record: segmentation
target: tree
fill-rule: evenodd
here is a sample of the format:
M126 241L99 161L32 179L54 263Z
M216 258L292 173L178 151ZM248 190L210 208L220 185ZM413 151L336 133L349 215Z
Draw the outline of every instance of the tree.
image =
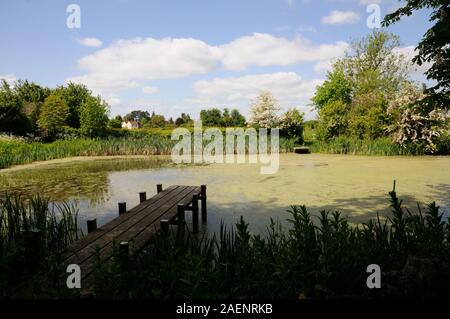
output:
M135 110L125 115L123 119L125 120L123 121L137 121L141 126L145 123L143 123L144 118L145 120L149 120L150 119L150 115L148 111Z
M22 112L27 116L31 133L38 133L38 128L37 121L39 117L40 109L43 103L47 97L51 94L51 90L49 88L43 87L33 82L19 80L15 83L14 87L14 91L20 101L22 108Z
M230 112L228 108L224 108L222 116L222 125L226 127L234 126L233 125L233 120L231 116Z
M337 64L332 71L328 72L327 78L322 85L316 88L316 92L312 99L312 103L318 111L330 102L341 100L344 103L350 103L351 101L353 87L351 82L349 78L345 76L343 69L341 65Z
M313 104L319 112L319 136L323 138L333 138L340 134L351 135L356 137L373 139L381 136L386 135L386 127L391 124L392 119L387 112L388 102L393 99L404 83L408 82L407 75L408 65L404 56L396 54L394 50L399 44L399 37L384 31L374 31L373 33L353 43L350 51L333 65L333 69L327 74L327 79L321 86L317 87L316 93L312 99Z
M111 119L110 119L108 123L108 127L114 129L122 128L121 127L121 121L116 118L118 117Z
M37 124L43 136L48 138L52 138L59 132L67 125L66 121L69 115L69 108L65 100L59 94L55 92L48 96L43 103Z
M254 102L252 103L250 111L250 117L249 124L257 127L266 128L272 128L276 127L279 123L279 119L277 113L280 109L277 101L275 97L270 92L266 91L265 92L261 92Z
M166 125L166 121L164 116L162 115L155 114L153 113L149 121L149 126L152 127L157 127L162 128Z
M432 63L431 68L426 72L427 78L435 80L437 84L427 90L427 96L421 103L428 106L428 111L434 107L450 109L450 5L448 0L406 0L406 4L392 13L385 16L383 23L384 26L388 26L399 21L402 17L411 15L413 11L431 7L432 11L429 21L434 23L423 36L416 49L417 55L413 58L413 62L421 65L424 63Z
M23 111L21 101L19 97L10 86L6 81L2 80L0 88L0 131L18 135L24 135L30 131L30 124L26 116Z
M80 130L82 134L89 136L99 136L105 133L108 121L108 106L100 97L94 98L91 97L82 104L80 108Z
M232 125L238 127L240 127L245 126L245 122L246 122L245 118L237 109L233 109L231 112Z
M290 138L295 138L299 143L303 143L303 117L305 115L295 108L292 108L287 111L281 116L280 129L281 135Z
M69 115L67 120L67 124L71 127L76 128L80 128L80 119L81 107L84 102L93 97L92 92L83 84L78 84L70 82L65 86L61 86L57 87L56 92L64 99L67 104L69 108Z
M201 110L200 114L200 118L201 120L203 125L208 126L222 126L223 122L222 121L222 113L219 109L215 108L210 108L212 109L205 110Z

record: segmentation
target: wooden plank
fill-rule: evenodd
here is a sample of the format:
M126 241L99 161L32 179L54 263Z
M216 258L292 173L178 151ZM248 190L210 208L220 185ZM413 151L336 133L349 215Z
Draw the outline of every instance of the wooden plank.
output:
M82 249L75 252L71 255L69 263L81 264L84 260L89 258L95 251L97 247L102 248L105 246L115 238L125 233L134 225L144 223L149 214L153 211L157 211L158 210L169 202L176 202L184 198L185 192L189 191L189 187L185 186L181 186L169 193L158 201L146 206L147 207L124 220L121 224L113 228L113 229L92 241ZM121 236L121 239L128 241L133 237L127 236Z
M74 253L84 248L92 242L118 226L129 218L136 214L145 209L150 205L158 202L165 199L163 198L173 191L174 191L180 186L174 185L176 186L171 186L162 192L157 194L147 201L142 203L128 211L128 212L117 217L106 224L100 227L95 231L89 234L75 243L70 247L68 249L68 254L63 258L65 259L69 258Z
M176 215L177 205L178 201L174 201L171 203L166 205L165 211L160 211L156 214L150 214L147 218L148 220L144 223L145 227L139 226L132 228L115 238L118 242L125 241L129 241L134 251L138 250L135 243L134 238L149 228L149 231L141 235L138 242L141 248L159 228L159 220L162 218L172 217ZM91 256L82 263L80 264L82 276L82 280L92 274L95 257L95 254L91 254ZM99 251L101 262L107 262L111 257L113 249L112 241L111 241ZM191 200L194 193L198 192L198 188L194 187L187 189L183 198L182 198L186 203ZM82 286L86 286L85 282Z

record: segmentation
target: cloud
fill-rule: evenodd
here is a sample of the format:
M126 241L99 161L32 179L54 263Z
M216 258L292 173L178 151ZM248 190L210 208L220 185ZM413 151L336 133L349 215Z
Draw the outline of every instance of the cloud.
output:
M0 80L5 80L9 85L13 85L14 83L17 79L15 75L11 74L6 74L4 75L0 75Z
M342 56L349 47L348 43L340 41L333 44L314 45L307 39L300 37L290 40L283 38L261 33L254 33L253 35L240 37L231 42L220 47L222 54L222 62L227 69L234 70L242 70L252 65L261 66L279 65L283 66L305 62L317 61L329 59L338 56Z
M80 39L77 39L77 42L82 45L84 46L91 47L101 47L103 43L99 40L95 38L84 38Z
M353 11L344 11L334 10L327 16L322 17L321 22L323 24L329 25L346 24L351 24L356 22L360 20L360 18L359 14Z
M158 88L149 86L146 86L142 88L142 92L146 94L153 94L158 92L159 90Z
M296 106L305 112L309 112L308 104L315 91L316 86L322 84L323 81L319 79L307 80L303 80L296 72L278 72L274 73L268 73L248 75L239 77L215 78L211 80L205 80L197 81L194 85L194 91L196 95L187 99L186 101L198 105L237 106L243 113L247 112L249 102L257 96L262 90L267 90L273 93L275 97L279 98L280 105L285 108Z
M130 40L120 40L79 60L78 65L84 74L66 79L76 83L83 83L96 93L104 95L107 99L114 97L122 90L139 86L140 82L163 79L171 79L201 74L205 74L222 66L229 70L243 70L251 66L291 65L306 62L316 62L342 56L348 48L348 43L340 41L330 44L316 45L304 38L298 37L291 40L262 33L255 33L251 35L240 37L228 43L214 46L200 40L191 38L165 38L161 39L145 38L138 38Z
M414 46L406 46L404 47L400 47L393 49L394 53L400 54L404 56L409 63L409 72L412 79L418 81L425 82L425 83L429 81L426 78L425 72L429 70L432 65L433 64L429 62L425 62L421 65L416 64L411 61L416 56L418 52Z
M286 1L288 5L288 6L292 7L296 2L296 0L286 0Z

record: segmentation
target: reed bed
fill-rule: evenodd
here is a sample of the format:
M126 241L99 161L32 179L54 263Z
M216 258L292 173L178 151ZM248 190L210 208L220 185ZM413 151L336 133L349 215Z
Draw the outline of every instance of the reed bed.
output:
M290 210L290 227L284 230L278 222L272 221L265 236L251 234L243 218L230 230L223 224L219 235L195 237L189 233L184 236L174 233L167 235L159 234L144 251L134 257L127 272L121 272L117 262L107 265L97 262L95 297L106 298L329 298L341 298L422 297L429 298L449 296L450 228L435 203L431 203L423 212L420 206L415 214L403 207L394 189L389 195L392 215L384 219L380 217L355 227L350 225L338 212L321 212L319 216L310 215L305 206L293 206ZM365 282L369 275L366 271L369 264L378 264L382 271L382 289L368 289ZM114 260L118 260L117 253Z
M46 199L38 195L28 198L24 198L17 195L11 195L5 192L0 199L0 297L8 297L17 285L27 280L41 269L52 270L55 263L52 259L59 254L69 245L80 238L80 234L77 223L78 217L78 208L66 202L58 204L51 203ZM50 275L55 274L49 270Z

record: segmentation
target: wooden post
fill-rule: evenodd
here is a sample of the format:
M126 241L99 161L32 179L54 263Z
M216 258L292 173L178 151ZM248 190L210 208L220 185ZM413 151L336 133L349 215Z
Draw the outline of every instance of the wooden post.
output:
M199 215L198 198L198 194L196 193L197 194L193 194L192 203L192 217L193 229L193 233L198 233L199 231Z
M206 223L207 221L207 209L206 198L207 200L206 193L206 185L201 185L201 203L202 219L202 223Z
M87 229L88 233L90 233L96 230L97 228L97 220L95 219L89 219L91 220L87 220Z
M27 258L32 269L33 269L38 265L41 253L42 235L42 231L36 228L34 228L29 231L26 234L25 241L26 239L25 246L26 258Z
M177 236L183 235L184 234L185 222L185 206L183 203L179 203L177 206L177 213L178 229Z
M119 215L120 215L126 212L127 211L126 206L126 202L119 202L118 205Z
M161 231L163 235L168 235L169 231L169 220L167 219L163 219L161 220L160 221L160 225Z
M140 192L139 195L140 203L144 202L146 199L146 192Z
M119 263L122 271L126 271L128 267L129 259L129 243L126 241L122 241L124 242L120 242L119 247Z
M159 193L163 191L163 189L162 184L157 184L157 193Z

